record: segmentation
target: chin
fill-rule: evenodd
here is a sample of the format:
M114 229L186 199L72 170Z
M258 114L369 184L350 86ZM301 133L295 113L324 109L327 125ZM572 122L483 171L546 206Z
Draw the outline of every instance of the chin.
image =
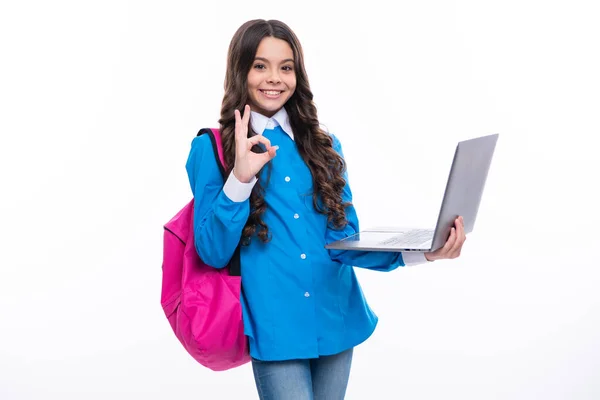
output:
M275 105L271 104L267 105L263 104L258 104L260 110L261 110L266 113L274 114L281 109L284 105L284 103Z

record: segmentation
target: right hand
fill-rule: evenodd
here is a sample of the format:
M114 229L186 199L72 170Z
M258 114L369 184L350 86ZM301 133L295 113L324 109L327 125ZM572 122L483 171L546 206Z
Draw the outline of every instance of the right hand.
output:
M272 146L269 140L265 137L261 135L256 135L248 139L248 124L251 112L249 104L244 107L244 114L242 119L239 109L234 111L236 123L235 124L235 142L236 154L233 172L236 178L241 182L248 183L252 180L265 164L275 157L278 146ZM260 143L264 144L267 150L266 152L258 154L251 151L251 147Z
M448 238L444 246L433 252L426 252L424 255L428 261L432 261L444 259L453 259L459 257L463 246L466 240L466 235L464 231L464 220L462 216L459 216L455 221Z

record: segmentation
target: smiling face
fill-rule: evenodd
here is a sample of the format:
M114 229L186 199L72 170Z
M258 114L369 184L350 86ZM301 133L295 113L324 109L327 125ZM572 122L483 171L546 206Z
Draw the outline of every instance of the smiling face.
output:
M252 110L271 118L287 101L293 94L296 88L296 74L294 66L294 57L292 48L286 41L271 37L265 37L258 46L255 57L248 75L247 84L248 88L249 102Z

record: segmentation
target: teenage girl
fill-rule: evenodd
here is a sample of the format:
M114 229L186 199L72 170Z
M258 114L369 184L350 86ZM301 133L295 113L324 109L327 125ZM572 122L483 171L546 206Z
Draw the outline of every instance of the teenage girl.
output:
M242 296L243 317L257 390L261 399L292 400L324 399L335 400L344 398L349 377L353 348L367 339L375 329L377 318L366 302L352 266L381 271L390 271L402 266L458 257L465 239L462 218L458 218L444 247L432 253L409 253L326 250L325 245L353 234L359 230L357 214L354 208L340 140L321 129L305 69L302 48L296 36L287 25L279 21L252 20L243 24L233 36L228 53L224 95L219 120L228 178L223 182L209 137L203 134L193 140L186 167L195 199L194 222L195 244L199 256L209 265L219 268L226 266L241 240Z

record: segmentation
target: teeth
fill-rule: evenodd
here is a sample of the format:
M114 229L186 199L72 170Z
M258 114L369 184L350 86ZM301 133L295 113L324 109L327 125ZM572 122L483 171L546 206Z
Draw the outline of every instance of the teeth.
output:
M265 92L265 94L273 96L278 95L282 92L280 91L263 91L264 94Z

